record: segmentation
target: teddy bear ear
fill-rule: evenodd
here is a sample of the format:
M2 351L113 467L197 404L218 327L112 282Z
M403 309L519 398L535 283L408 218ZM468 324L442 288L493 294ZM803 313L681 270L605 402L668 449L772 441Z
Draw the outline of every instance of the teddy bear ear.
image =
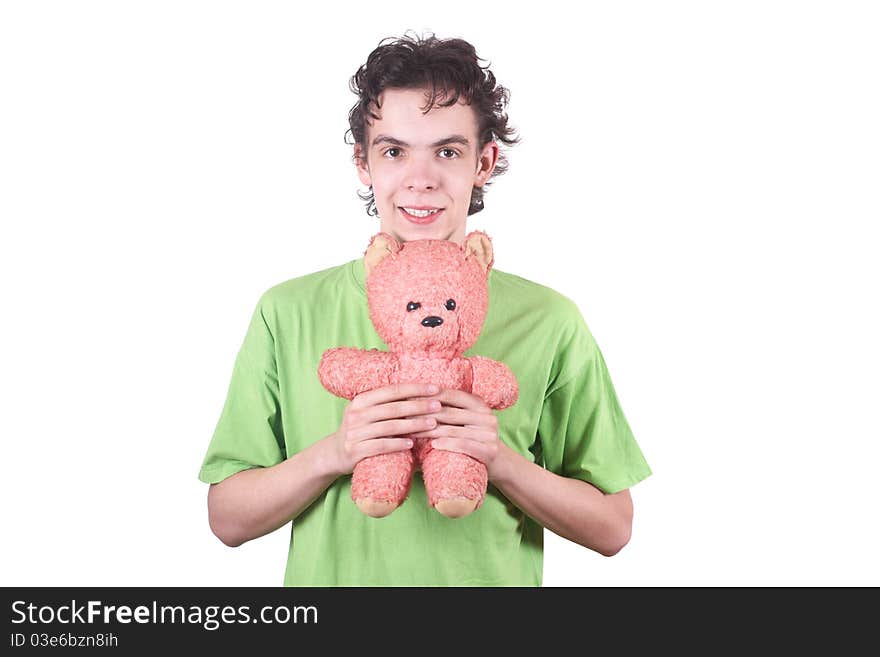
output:
M494 254L491 240L487 234L481 231L473 231L466 236L463 248L465 253L465 259L474 258L487 274L494 262Z
M366 276L369 276L372 270L385 258L390 255L394 256L400 251L401 247L400 243L392 236L384 232L380 232L372 237L364 255L364 266Z

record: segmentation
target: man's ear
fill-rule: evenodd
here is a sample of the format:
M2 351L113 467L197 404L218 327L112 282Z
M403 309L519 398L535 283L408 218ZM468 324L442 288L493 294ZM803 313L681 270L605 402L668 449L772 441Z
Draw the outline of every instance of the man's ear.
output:
M400 243L392 236L381 231L372 237L364 255L364 261L365 275L369 276L372 270L385 258L389 256L395 256L400 251L401 247Z
M484 147L478 159L478 166L475 175L474 186L483 187L488 181L496 167L499 155L499 148L496 141L490 141Z
M481 231L473 231L466 236L463 247L465 255L465 259L474 258L482 268L484 272L488 273L494 262L494 254L491 240L487 234Z
M365 152L359 143L355 143L354 146L353 160L357 169L357 173L361 183L369 187L372 186L372 182Z

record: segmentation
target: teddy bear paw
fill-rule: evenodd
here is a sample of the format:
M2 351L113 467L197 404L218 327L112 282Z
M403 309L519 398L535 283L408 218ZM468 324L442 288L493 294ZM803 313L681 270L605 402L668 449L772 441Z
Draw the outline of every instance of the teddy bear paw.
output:
M435 505L435 509L443 515L450 518L457 518L465 516L471 513L476 508L478 501L466 498L450 498L439 500Z
M375 518L380 518L388 515L397 508L397 504L388 501L374 500L371 498L364 498L356 501L357 506L365 515Z

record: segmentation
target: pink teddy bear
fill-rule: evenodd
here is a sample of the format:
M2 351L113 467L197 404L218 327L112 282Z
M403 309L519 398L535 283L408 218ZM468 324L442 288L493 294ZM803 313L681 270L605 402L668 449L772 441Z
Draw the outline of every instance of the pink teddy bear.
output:
M317 369L322 383L331 393L350 400L363 391L398 383L427 383L479 395L491 409L504 409L514 404L519 396L516 378L505 364L479 356L465 358L461 355L477 341L488 307L488 273L494 261L490 237L481 231L468 233L464 246L445 240L422 240L400 243L385 232L373 236L364 256L368 304L371 320L390 351L343 347L326 350ZM352 470L351 497L365 514L376 518L388 515L407 498L414 469L421 468L429 503L443 515L454 518L466 515L482 505L487 488L488 475L484 464L464 454L431 448L429 438L413 438L413 449L364 458Z

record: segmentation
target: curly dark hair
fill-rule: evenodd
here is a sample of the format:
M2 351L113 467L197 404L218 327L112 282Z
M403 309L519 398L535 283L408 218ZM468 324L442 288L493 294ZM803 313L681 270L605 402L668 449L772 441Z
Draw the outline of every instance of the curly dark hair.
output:
M388 37L383 39L350 81L350 89L360 98L349 112L350 129L345 132L345 142L350 145L360 144L363 153L367 153L366 134L367 116L380 119L371 109L371 105L379 106L378 97L387 88L416 89L431 88L431 95L422 113L427 113L435 106L446 107L458 102L459 96L476 111L478 129L478 152L493 139L500 141L509 146L519 142L505 112L510 95L506 88L498 84L488 65L483 68L474 47L468 42L460 38L439 39L429 32L427 36L408 36L408 31L402 38ZM468 215L481 211L484 207L484 189L474 185ZM358 196L365 201L367 215L378 216L372 187L368 193L358 192ZM502 174L508 169L508 160L500 147L499 154L491 179ZM347 140L350 133L355 141ZM358 163L357 154L352 158ZM446 99L438 102L438 96Z

